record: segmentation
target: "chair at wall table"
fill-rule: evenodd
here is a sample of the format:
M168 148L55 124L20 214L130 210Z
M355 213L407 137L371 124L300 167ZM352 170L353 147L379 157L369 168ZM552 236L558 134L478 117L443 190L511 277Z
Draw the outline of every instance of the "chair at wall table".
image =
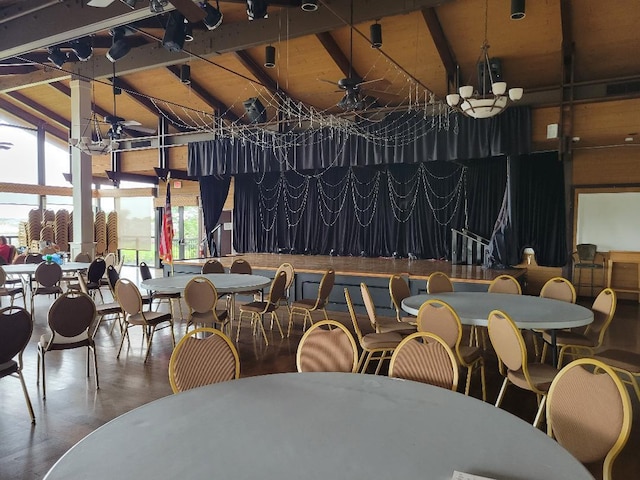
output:
M287 336L289 336L291 328L294 323L294 315L301 315L303 318L303 332L306 328L307 320L311 326L313 323L313 312L318 311L322 311L326 321L328 318L325 307L328 302L328 298L333 288L335 281L335 270L331 268L324 273L319 285L316 299L304 299L297 300L291 304L290 312L289 325Z
M353 337L345 326L335 320L323 320L312 325L303 335L297 348L296 363L298 372L333 372L356 373L358 365L358 355L357 346Z
M579 290L581 286L589 286L590 290L590 296L594 295L594 288L595 272L600 270L602 279L602 285L605 285L605 265L604 256L598 254L596 244L577 244L576 251L572 253L573 266L572 267L572 278L575 283L576 288ZM581 283L582 270L586 270L590 272L590 280L588 284ZM577 270L577 279L576 277Z
M222 331L212 328L199 328L191 331L184 336L173 350L169 363L169 377L172 390L176 393L203 386L239 378L240 372L239 356L235 347L229 338ZM207 335L202 338L197 336Z
M632 406L626 387L611 368L601 361L585 358L571 362L558 373L551 385L547 398L547 434L554 438L579 461L590 467L601 463L602 480L612 480L612 463L623 449L629 437L632 423Z

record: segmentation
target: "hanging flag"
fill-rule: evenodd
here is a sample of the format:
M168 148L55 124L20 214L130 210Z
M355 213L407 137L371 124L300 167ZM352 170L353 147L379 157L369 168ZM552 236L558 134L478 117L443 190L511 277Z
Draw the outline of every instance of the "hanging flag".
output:
M159 257L164 262L173 265L173 261L172 246L174 233L173 229L171 209L170 184L169 178L167 178L167 183L166 200L164 210L159 248Z

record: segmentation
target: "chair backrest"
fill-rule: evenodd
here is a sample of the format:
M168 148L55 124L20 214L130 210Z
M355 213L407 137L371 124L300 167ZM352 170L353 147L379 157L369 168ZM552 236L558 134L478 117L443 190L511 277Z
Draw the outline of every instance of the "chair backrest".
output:
M376 325L377 325L375 306L373 299L367 286L364 282L360 284L361 293L366 311L371 325L374 331L377 331Z
M453 352L442 339L435 335L425 332L416 332L404 338L396 348L391 358L389 369L389 377L401 378L429 384L456 391L459 375L457 362Z
M411 292L407 283L403 277L399 275L392 275L389 282L389 286L390 296L396 311L396 317L399 322L402 317L402 306L401 304L404 299L411 296Z
M115 287L116 299L123 310L125 312L130 315L134 315L142 311L142 299L139 291L136 285L128 279L120 278L117 282Z
M9 248L9 256L7 260L8 265L9 264L13 263L13 262L17 255L17 250L15 246L14 245L10 245Z
M198 387L239 378L240 372L240 364L237 350L229 338L222 331L212 328L199 328L191 331L184 336L173 350L169 363L169 377L172 390L176 393ZM210 334L204 338L196 338L201 334Z
M28 344L32 335L33 325L32 319L30 313L26 310L22 308L13 306L0 309L0 365L9 362L17 355L21 355Z
M82 273L78 272L77 276L78 282L78 284L82 293L89 295L89 293L86 281Z
M339 322L332 320L324 320L315 323L307 330L301 339L297 349L296 364L299 372L337 372L356 373L358 358L357 346L353 337L347 328Z
M370 323L368 322L363 325L361 325L359 318L356 313L348 288L345 287L344 290L345 297L348 309L355 332L359 342L362 342L362 338L367 334L375 332L371 327Z
M109 266L115 266L117 262L117 259L115 253L111 252L104 257L104 259L107 269L108 267Z
M489 286L488 291L490 293L495 293L512 294L521 295L522 291L521 286L517 279L510 275L500 275L493 280Z
M148 280L152 278L152 275L148 266L145 262L140 262L139 267L140 274L143 281Z
M22 264L26 263L27 254L23 253L22 254L18 254L14 259L12 263L15 264Z
M201 274L220 273L225 273L224 267L217 259L211 259L206 261L202 267Z
M120 277L119 272L118 272L116 267L110 265L107 269L107 277L110 289L113 295L114 293L115 295L115 286Z
M489 314L488 321L488 331L491 343L499 359L506 365L509 370L516 372L521 370L525 371L527 367L527 355L526 346L524 340L520 331L511 318L504 312L498 310L494 310Z
M456 351L461 340L462 336L462 326L459 317L453 308L445 302L437 299L430 299L420 307L417 318L417 330L421 332L427 332L436 335L442 339L452 350Z
M217 291L214 285L207 278L196 276L189 280L184 291L184 298L187 305L191 310L199 313L203 313L211 311L215 309L217 303L218 297Z
M631 402L626 387L611 368L599 360L584 358L572 362L563 368L552 382L548 395L546 408L548 434L553 437L576 458L583 463L603 462L603 480L611 480L612 463L625 445L630 433L632 421Z
M25 265L26 264L38 264L42 262L43 261L42 256L42 255L38 253L39 254L27 254L24 260Z
M121 271L124 264L125 259L125 255L121 253L120 256L118 263L115 265L115 269L119 275Z
M82 252L77 254L74 260L75 262L90 263L92 260L91 256L87 253L86 252Z
M34 277L37 283L45 287L52 287L58 284L62 276L62 270L60 266L56 263L52 263L42 262L36 268L34 275Z
M230 273L241 274L252 274L252 269L250 263L243 259L237 259L233 261L233 262L230 268Z
M294 279L295 273L293 266L289 263L282 263L278 268L276 272L276 276L280 271L284 271L286 275L285 291L288 292L293 283Z
M333 288L335 281L335 273L334 269L330 268L324 274L320 282L318 290L318 295L316 303L316 308L321 308L325 306L328 301L328 298Z
M276 304L285 296L285 292L287 277L286 272L281 270L282 271L277 272L272 282L269 294L269 303Z
M95 258L90 264L87 271L87 278L89 283L98 283L105 273L106 269L106 263L104 258Z
M85 333L90 332L96 316L96 309L95 304L91 298L87 294L80 292L67 292L56 299L49 309L48 316L48 323L53 333L52 343L60 342L56 337L60 336L68 338L72 338Z
M576 247L576 252L580 263L593 263L597 252L597 245L593 244L577 244Z
M574 287L569 280L562 277L554 277L547 281L543 286L540 292L540 297L554 299L571 303L575 303L576 299L576 292Z
M427 284L427 293L431 294L453 292L454 290L453 284L448 276L442 272L435 272L430 275Z
M594 321L588 327L586 331L586 336L591 337L598 347L602 344L606 332L615 314L617 303L617 297L615 291L610 288L605 288L598 295L594 301L591 308L594 315Z
M5 271L0 265L0 287L4 286L7 276Z

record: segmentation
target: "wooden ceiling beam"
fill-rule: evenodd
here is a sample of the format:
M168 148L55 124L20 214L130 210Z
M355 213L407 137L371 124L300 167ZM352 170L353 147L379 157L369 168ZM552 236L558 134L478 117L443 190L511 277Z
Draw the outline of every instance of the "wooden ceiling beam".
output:
M71 98L71 89L63 83L59 82L52 82L49 86L65 95L69 98ZM112 114L111 113L103 109L94 103L92 101L92 111L101 117L106 117Z
M7 75L20 75L30 73L38 70L38 67L29 64L17 65L13 64L9 65L0 64L0 76Z
M280 91L286 94L278 85L252 58L246 50L240 50L235 52L236 56L247 70L258 80L258 82L273 93L276 93Z
M440 57L446 72L447 82L450 89L455 89L457 83L456 81L458 66L455 56L447 39L434 7L430 7L421 9L423 17Z
M4 110L10 114L20 119L37 127L42 125L46 132L66 143L69 141L69 133L62 130L52 125L47 123L42 119L32 114L31 113L16 106L4 99L0 98L0 109Z
M233 122L238 121L239 117L233 113L229 107L216 97L210 93L200 84L192 79L189 85L184 87L190 88L195 95L208 105L220 115L228 119ZM180 81L180 68L177 66L170 66L166 68Z
M68 130L71 128L71 123L64 117L43 106L19 92L16 91L5 94L16 101L49 119Z
M350 60L342 51L332 36L329 32L323 32L316 34L316 36L323 46L334 62L342 72L345 77L356 77L362 79L362 77L355 70Z

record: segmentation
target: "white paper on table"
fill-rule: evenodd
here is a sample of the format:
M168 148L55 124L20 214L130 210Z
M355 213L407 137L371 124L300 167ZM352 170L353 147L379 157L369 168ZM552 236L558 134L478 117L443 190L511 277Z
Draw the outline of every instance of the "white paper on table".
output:
M463 472L458 471L454 471L453 473L452 480L497 480L492 478L475 475Z

